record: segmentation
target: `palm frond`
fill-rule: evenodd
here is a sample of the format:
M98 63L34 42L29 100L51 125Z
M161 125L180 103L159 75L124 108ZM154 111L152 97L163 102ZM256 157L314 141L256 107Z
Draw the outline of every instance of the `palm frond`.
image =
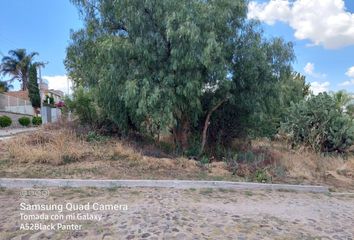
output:
M28 54L27 55L26 49L14 49L16 50L11 50L8 52L8 56L4 56L2 59L0 67L0 74L4 75L8 75L12 76L11 81L18 80L22 82L23 90L27 89L28 83L28 75L30 66L33 64L36 66L39 66L44 67L46 63L42 62L33 62L34 57L38 55L40 55L36 52L32 52Z

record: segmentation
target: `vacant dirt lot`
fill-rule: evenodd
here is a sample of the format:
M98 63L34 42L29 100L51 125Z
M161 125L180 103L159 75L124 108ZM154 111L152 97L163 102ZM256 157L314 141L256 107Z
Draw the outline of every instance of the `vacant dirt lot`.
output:
M187 190L140 188L115 188L103 190L93 188L71 189L59 189L51 188L47 198L20 197L20 190L10 190L2 189L0 193L0 239L165 239L308 239L354 239L354 195L329 195L304 193L269 191L250 192L246 191L229 191L214 189L191 189ZM35 221L39 223L61 223L81 225L81 230L67 231L50 230L46 231L32 231L20 230L21 226L25 221L20 219L20 202L28 204L37 204L41 203L52 204L79 203L83 204L96 202L102 204L125 204L129 207L127 211L76 211L76 213L87 213L101 216L102 220L84 221Z

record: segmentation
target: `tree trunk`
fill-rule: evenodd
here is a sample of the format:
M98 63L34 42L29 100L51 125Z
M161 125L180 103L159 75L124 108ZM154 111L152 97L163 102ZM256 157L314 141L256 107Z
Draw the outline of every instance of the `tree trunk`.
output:
M199 156L203 154L207 139L207 132L209 125L210 118L213 112L217 110L222 104L228 100L228 98L225 98L213 107L208 113L205 120L203 129L202 134L202 138L200 151Z
M189 122L186 117L182 117L182 119L178 120L177 124L173 130L175 144L177 149L182 151L183 152L187 149L188 145L189 127Z

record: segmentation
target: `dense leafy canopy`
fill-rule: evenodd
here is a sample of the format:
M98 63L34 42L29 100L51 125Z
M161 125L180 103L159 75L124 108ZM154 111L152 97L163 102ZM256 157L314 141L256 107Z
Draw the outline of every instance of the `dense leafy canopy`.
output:
M172 132L178 146L184 149L191 132L203 137L203 142L208 135L210 144L220 139L230 139L252 133L252 135L274 133L284 113L278 110L302 99L308 90L303 77L293 74L291 64L294 59L292 44L279 39L266 40L257 23L247 20L247 0L183 0L179 1L171 0L160 1L152 0L100 0L72 0L84 17L85 28L72 33L72 42L67 50L66 66L70 76L75 82L76 86L82 86L93 93L99 106L123 131L134 130L155 136L168 131ZM269 122L275 123L269 127Z

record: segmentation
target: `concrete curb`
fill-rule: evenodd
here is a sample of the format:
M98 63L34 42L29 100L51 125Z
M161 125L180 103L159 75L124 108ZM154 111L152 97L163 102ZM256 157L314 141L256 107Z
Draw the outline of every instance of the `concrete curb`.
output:
M11 132L11 130L9 130L9 133L3 134L0 133L0 139L3 138L7 138L15 136L20 134L32 132L38 130L38 128L27 128L29 129L24 129L20 131L15 132Z
M175 188L179 189L198 188L217 188L237 190L277 190L303 192L324 193L329 193L329 188L322 186L300 185L276 184L264 184L260 183L238 182L216 181L203 181L181 180L95 180L73 179L27 179L5 178L0 178L0 187L9 188L20 188L43 187L97 187L102 188L125 187L139 187L162 188Z

